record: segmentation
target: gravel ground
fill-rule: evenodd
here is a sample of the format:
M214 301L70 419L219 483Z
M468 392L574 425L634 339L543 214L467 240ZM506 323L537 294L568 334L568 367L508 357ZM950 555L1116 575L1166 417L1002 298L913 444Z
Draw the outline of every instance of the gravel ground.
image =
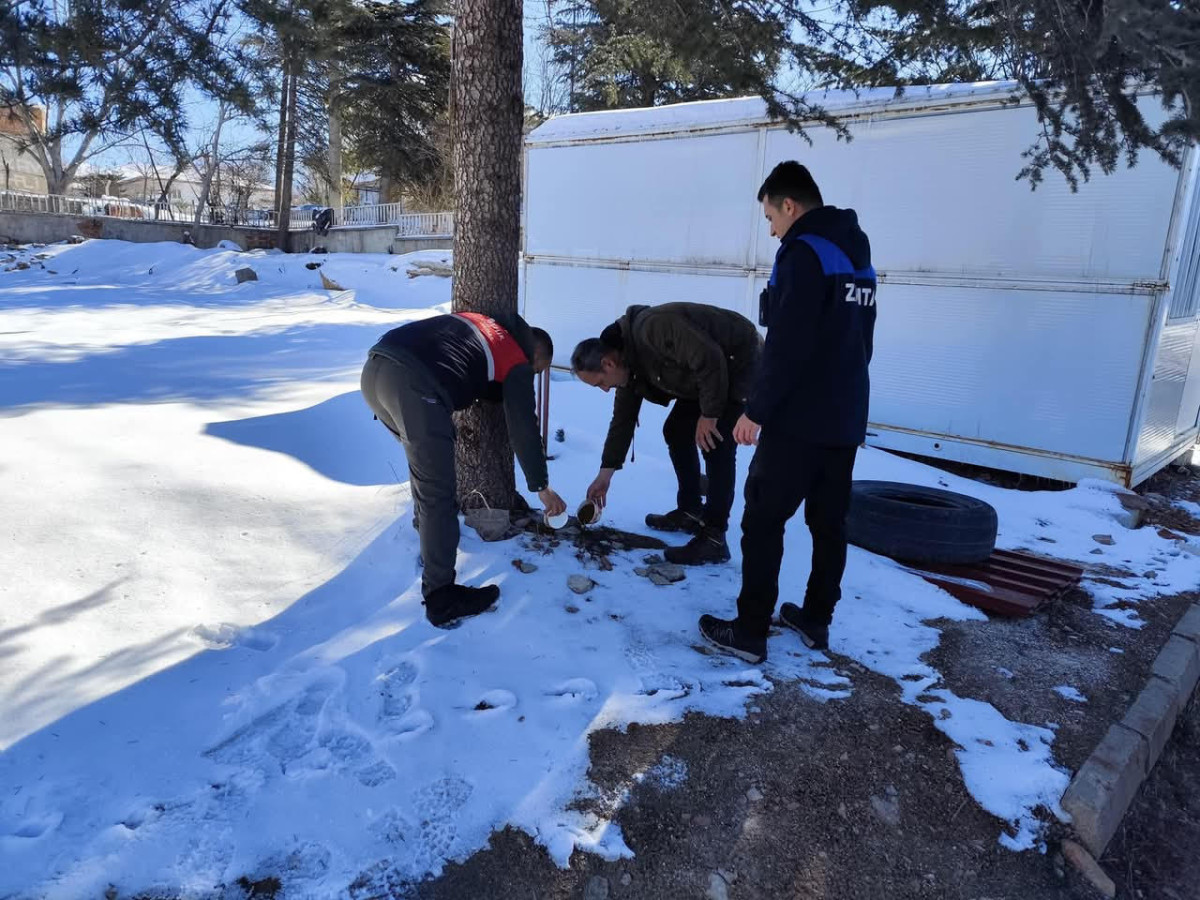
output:
M451 898L664 898L777 898L1017 900L1096 897L1095 891L1062 862L1056 843L1066 833L1047 811L1047 852L1012 853L997 844L1003 824L981 809L966 791L949 741L922 710L901 703L896 685L847 659L836 658L838 668L852 672L853 692L848 699L820 703L783 683L742 721L692 716L680 724L595 733L591 740L591 778L601 797L623 797L618 805L588 801L618 822L635 857L615 862L576 852L568 869L558 869L529 836L509 828L494 835L490 847L421 885L397 887L392 896ZM1010 719L1056 725L1055 760L1074 771L1140 691L1156 654L1182 612L1200 593L1155 598L1137 605L1146 626L1135 632L1092 613L1090 597L1079 589L1027 619L940 623L944 638L928 660L943 674L943 688L991 703ZM1124 898L1200 899L1200 708L1194 702L1102 861ZM1157 498L1200 500L1200 481L1195 472L1164 471L1142 489L1156 504L1145 513L1146 526L1200 534L1200 522ZM1086 704L1069 700L1052 690L1059 685L1076 686L1087 698ZM356 900L379 895L351 892Z

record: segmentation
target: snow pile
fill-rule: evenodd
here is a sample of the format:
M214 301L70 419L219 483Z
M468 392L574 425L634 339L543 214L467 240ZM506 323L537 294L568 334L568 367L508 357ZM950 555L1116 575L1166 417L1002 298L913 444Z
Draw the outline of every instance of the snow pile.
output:
M1086 703L1088 698L1076 688L1068 685L1061 685L1053 688L1054 691L1064 698L1073 702Z
M423 620L405 458L356 393L364 352L384 329L445 308L449 279L407 276L403 257L250 254L176 246L93 242L47 249L46 269L0 273L0 470L5 498L0 525L15 540L0 608L0 778L0 896L68 898L155 890L200 894L244 876L281 878L288 897L342 897L353 882L369 896L417 879L484 846L492 830L510 823L531 833L563 865L576 847L613 857L630 853L615 825L568 807L587 790L588 733L598 728L677 721L689 710L735 717L775 679L794 680L819 701L848 696L849 675L787 633L771 639L769 660L761 669L702 651L694 623L701 613L731 614L738 587L736 533L734 565L693 571L678 585L660 587L634 574L643 552L614 553L611 570L582 566L566 544L546 556L524 541L485 545L465 529L458 566L463 581L502 585L499 609L451 632L434 630ZM1053 731L1004 719L992 706L939 688L940 675L921 659L940 639L930 620L983 617L896 564L852 547L832 649L899 682L904 702L921 706L955 743L967 786L983 806L1010 824L1009 846L1034 847L1040 831L1034 807L1055 808L1068 777L1053 761ZM1113 521L1119 506L1110 486L1089 483L1064 493L1014 493L971 482L881 452L864 451L855 475L941 486L981 496L999 508L1003 545L1157 571L1156 592L1200 582L1200 559L1147 531L1126 531ZM571 503L594 476L612 398L557 374L552 396L553 484ZM636 461L615 476L605 523L639 531L644 513L673 506L674 478L658 433L665 410L645 409ZM790 528L781 585L796 600L807 576L809 537L799 521ZM666 758L642 776L667 789L686 782L686 765ZM355 297L321 290L314 260ZM567 589L568 576L583 573L597 583L584 597ZM236 286L232 272L249 263L260 280ZM1093 556L1097 531L1116 539Z

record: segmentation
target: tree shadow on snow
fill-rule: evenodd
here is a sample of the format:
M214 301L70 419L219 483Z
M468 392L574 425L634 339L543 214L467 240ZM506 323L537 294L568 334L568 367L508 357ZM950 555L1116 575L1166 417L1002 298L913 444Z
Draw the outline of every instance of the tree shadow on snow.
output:
M157 307L235 309L277 299L274 295L255 289L255 284L233 285L202 283L180 283L171 276L162 276L162 284L141 284L119 283L117 275L111 284L82 282L77 283L67 275L60 273L56 282L36 281L15 285L8 281L0 282L0 306L6 311L20 309L53 310L85 309L91 311L133 307ZM314 285L294 288L296 293L307 292L320 296L325 292L314 277Z
M212 402L232 398L250 400L273 388L340 375L360 369L368 350L386 328L378 324L300 326L235 336L196 336L121 347L115 350L81 348L86 355L70 361L0 361L0 415L20 415L41 407L86 406L128 402Z
M351 391L305 409L238 420L210 423L204 433L239 444L290 455L326 477L346 484L367 486L402 483L408 479L407 463L400 445L384 426L375 421L369 408L358 391Z
M195 655L71 712L24 737L0 753L0 782L31 794L38 782L78 785L111 783L113 793L133 795L145 789L152 793L173 782L180 754L195 754L221 730L230 694L248 687L290 658L302 657L329 639L386 609L399 631L418 621L425 640L437 633L425 626L419 590L412 590L414 563L403 550L415 555L415 535L407 513L387 527L343 570L252 630L260 636L271 635L274 641L241 642L235 632L225 646L205 650L205 634L216 630L198 614L191 636L199 650ZM44 705L47 697L80 694L88 683L114 683L170 652L189 631L184 626L143 644L133 644L80 670L67 668L68 657L58 658L9 688L11 716L17 721ZM29 806L27 795L20 803L10 804L0 795L0 837L14 832L13 813ZM68 605L62 610L91 607L106 590ZM61 609L42 618L55 618Z

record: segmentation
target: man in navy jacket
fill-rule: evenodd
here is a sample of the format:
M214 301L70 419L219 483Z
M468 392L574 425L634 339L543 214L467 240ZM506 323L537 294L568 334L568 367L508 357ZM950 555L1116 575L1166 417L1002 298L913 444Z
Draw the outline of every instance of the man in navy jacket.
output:
M802 606L785 602L780 611L781 623L796 630L809 648L825 649L846 560L846 521L856 449L865 440L869 392L868 368L873 350L876 279L867 236L859 226L856 212L825 205L819 189L807 168L792 160L776 166L757 193L773 235L781 240L769 282L760 299L760 323L768 330L759 374L733 435L738 444L757 444L746 484L742 531L743 572L737 619L725 620L706 615L699 622L703 636L718 647L756 664L766 659L766 638L778 597L785 525L802 503L813 541L812 566Z

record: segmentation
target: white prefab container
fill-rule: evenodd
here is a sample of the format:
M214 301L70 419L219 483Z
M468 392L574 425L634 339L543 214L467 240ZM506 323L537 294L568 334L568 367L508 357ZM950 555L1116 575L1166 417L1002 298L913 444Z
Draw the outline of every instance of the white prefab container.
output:
M988 84L911 89L898 100L891 90L815 97L845 118L854 137L848 144L818 125L809 130L812 144L768 119L758 98L563 116L540 125L526 139L521 308L529 321L552 331L558 364L567 366L574 343L599 331L632 304L690 300L736 309L753 320L776 250L755 194L773 165L794 158L810 167L828 203L856 209L870 239L880 280L868 444L1067 481L1096 476L1134 485L1194 446L1200 411L1200 194L1195 151L1178 171L1145 153L1134 168L1094 177L1075 192L1053 171L1036 191L1014 177L1039 129L1031 106L1011 103L1011 86ZM1162 116L1155 98L1144 98L1147 115Z

